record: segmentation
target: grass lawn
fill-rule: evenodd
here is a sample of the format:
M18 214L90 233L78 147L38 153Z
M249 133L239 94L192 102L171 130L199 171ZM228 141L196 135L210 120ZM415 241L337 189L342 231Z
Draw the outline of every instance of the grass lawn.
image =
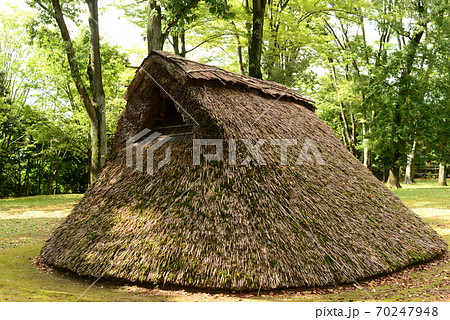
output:
M415 184L411 185L406 185L402 184L402 188L394 191L395 194L400 197L407 206L411 208L429 208L446 209L450 209L450 186L444 187L440 187L436 186L436 180L417 180Z
M70 272L59 270L45 270L33 264L33 260L38 254L45 240L81 197L81 195L58 195L18 198L0 199L0 301L75 301L95 279L76 276ZM185 288L160 288L105 280L101 280L82 297L80 301L256 301L443 301L450 301L450 262L448 257L425 265L417 266L389 276L362 281L359 288L354 285L320 288L308 288L300 290L279 290L245 293L189 290ZM420 181L413 185L394 191L404 202L425 220L450 243L450 187L435 187L436 180Z

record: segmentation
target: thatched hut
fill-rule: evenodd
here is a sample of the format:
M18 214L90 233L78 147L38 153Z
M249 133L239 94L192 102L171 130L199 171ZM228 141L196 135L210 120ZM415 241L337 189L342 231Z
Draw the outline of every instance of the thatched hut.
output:
M313 102L294 91L275 83L252 78L194 62L160 51L154 51L142 63L126 93L127 107L120 117L111 152L100 178L91 185L83 198L43 247L41 255L47 264L71 270L82 275L114 277L134 281L239 290L331 285L392 272L416 263L428 261L446 251L446 242L440 237L381 183L340 143L334 132L315 115ZM260 148L266 165L251 162L242 166L242 160L248 156L248 150L238 144L237 166L225 161L202 161L201 165L192 165L192 142L194 138L248 139L254 142L258 139L296 139L301 143L289 147L289 154L299 155L302 141L308 138L315 142L325 163L306 161L300 166L291 161L280 166L280 150L268 144ZM173 137L167 144L171 149L171 161L151 175L126 166L126 141L146 128Z

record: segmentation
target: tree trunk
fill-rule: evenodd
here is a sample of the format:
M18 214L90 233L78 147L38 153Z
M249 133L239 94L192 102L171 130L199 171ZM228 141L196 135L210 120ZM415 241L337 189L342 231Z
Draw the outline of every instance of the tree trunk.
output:
M107 149L105 111L105 97L102 82L102 78L99 37L98 12L98 4L97 0L86 0L89 9L90 43L90 63L88 69L88 74L91 86L89 91L84 84L76 57L75 51L63 14L59 0L52 0L52 4L54 11L54 17L60 30L61 36L65 44L64 48L67 56L72 78L79 94L84 107L89 117L91 126L91 149L92 154L90 166L90 180L91 182L97 178L105 161ZM92 92L92 97L91 99L88 92ZM53 12L49 11L50 15Z
M237 52L238 62L239 68L239 72L242 74L244 74L244 68L242 52L242 47L240 37L236 26L234 22L231 22L234 28L234 35L236 40Z
M165 42L165 38L162 32L162 21L161 8L157 0L148 0L148 9L147 32L148 54L153 50L162 50Z
M364 148L363 153L363 165L372 171L372 151L369 146L370 141L367 137L368 132L366 120L362 123L363 141Z
M414 183L414 161L416 145L416 141L414 140L412 148L410 154L408 154L407 159L407 165L405 171L405 176L404 183L406 184L410 184Z
M179 44L179 40L178 35L172 35L172 40L174 52L176 55L180 55Z
M40 158L37 163L38 163L38 189L37 194L39 195L43 193L43 191L41 187L42 185L42 162L43 162Z
M412 71L418 48L424 32L427 22L423 17L425 13L425 6L420 2L417 7L419 19L418 22L418 30L412 37L406 49L405 61L404 66L399 79L399 96L401 100L401 104L396 104L393 109L394 117L394 121L392 129L393 133L392 134L397 140L393 146L393 158L391 164L390 172L387 185L392 188L400 188L398 173L399 173L399 165L398 161L404 151L405 140L400 132L401 126L403 122L400 109L402 104L406 103L410 96L410 89L411 81L409 77Z
M29 175L30 177L31 165L30 156L28 156L27 162L27 166L25 176L25 196L27 196L29 195L30 179Z
M372 170L372 150L368 147L364 147L364 154L363 165L369 169L371 172ZM368 143L369 139L363 139L365 140L364 143Z
M440 163L439 166L439 172L438 181L437 185L440 186L447 186L446 178L447 172L447 168L446 164Z
M243 60L242 53L242 48L239 36L236 32L235 37L236 35L237 49L237 54L238 58L239 70L241 74L244 74L245 71L244 70Z
M353 155L358 158L357 150L355 144L356 140L356 125L354 120L354 116L350 111L350 116L351 124L348 123L345 104L342 102L339 103L340 109L340 114L339 118L341 122L342 126L342 132L344 144ZM332 77L334 85L336 92L339 91L337 74L336 69L333 64L333 59L329 58L330 66L331 64Z
M90 175L90 183L97 179L105 162L107 150L106 120L104 109L103 112L97 111L97 119L90 119L90 126L91 148L92 154L91 152Z
M47 183L47 195L51 195L51 190L53 174L53 158L51 158L48 172Z
M397 189L397 188L401 188L399 174L399 167L397 166L391 166L389 172L389 174L387 182L387 187Z
M49 174L47 182L47 195L51 195L51 191L52 187L51 189L52 183L52 176L53 175Z
M388 179L387 182L387 187L392 188L401 188L400 183L399 170L399 166L398 161L399 161L401 157L401 153L397 151L398 152L395 152L390 166Z
M252 35L249 50L249 75L258 78L262 78L261 67L262 46L263 42L263 34L264 20L265 8L266 0L253 0L253 24Z
M174 53L177 55L181 55L179 56L185 57L187 52L186 51L185 35L185 31L182 29L179 34L173 35L172 34L172 38Z
M19 195L20 197L23 196L23 192L22 177L21 159L21 158L19 155L18 164L18 177L19 191Z
M90 119L91 131L90 129L91 136L92 160L92 169L90 173L90 182L94 181L98 176L105 163L107 150L106 118L105 111L105 95L103 87L100 51L99 24L98 23L98 0L87 0L89 11L90 43L90 60L89 71L92 96L91 102L95 109L95 117Z
M180 40L181 48L180 55L183 57L185 57L187 52L186 49L185 32L184 27L180 32Z
M359 158L358 149L357 151L356 144L356 136L357 134L355 117L353 113L350 110L351 129L351 147L352 145L351 151L353 155L357 158Z

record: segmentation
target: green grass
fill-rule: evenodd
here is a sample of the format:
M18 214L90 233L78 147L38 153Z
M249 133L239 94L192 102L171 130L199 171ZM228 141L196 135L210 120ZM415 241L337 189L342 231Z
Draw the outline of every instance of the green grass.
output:
M81 194L64 194L62 195L47 195L27 197L13 198L6 198L0 199L0 209L2 214L6 213L13 214L20 214L24 209L28 210L33 209L39 209L47 212L52 211L56 205L56 207L61 206L62 208L69 209L68 205L73 205L81 199L83 195Z
M402 184L400 189L392 190L397 196L399 196L406 205L411 208L431 208L450 209L450 186L444 187L440 187L436 186L437 180L418 180L413 185Z
M70 212L72 206L80 200L83 195L77 194L71 195L59 195L13 198L0 199L0 249L5 249L35 244L42 244L49 236L52 232Z
M81 195L57 195L20 198L0 199L0 301L75 301L88 287L93 282L92 278L79 277L68 271L56 270L44 272L33 263L32 259L38 255L43 243L81 197ZM316 289L263 291L259 293L206 292L184 288L160 288L106 280L101 280L82 297L80 301L248 301L252 300L265 301L360 301L365 300L388 301L441 301L450 299L449 263L447 259L412 268L389 276L361 282L363 290L352 285ZM421 216L450 243L450 187L434 187L435 181L420 181L416 184L411 186L404 185L402 189L394 191L404 202Z
M7 249L17 247L21 247L34 244L41 244L49 237L51 233L61 222L63 218L34 218L30 219L0 219L0 249Z

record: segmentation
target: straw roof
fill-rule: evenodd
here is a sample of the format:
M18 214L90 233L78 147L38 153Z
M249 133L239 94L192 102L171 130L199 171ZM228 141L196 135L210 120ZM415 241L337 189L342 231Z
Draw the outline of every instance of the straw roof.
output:
M444 240L409 209L345 149L332 130L315 116L313 103L297 92L272 82L259 80L190 61L161 51L153 51L140 67L126 93L127 107L120 117L111 152L100 178L91 185L83 198L43 247L41 255L46 263L85 275L119 278L133 281L240 290L332 285L396 271L416 263L427 261L445 252L447 246ZM306 138L312 139L319 149L325 164L320 165L312 161L296 166L290 158L287 165L279 165L280 150L266 142L260 150L267 165L230 165L226 159L222 162L206 162L194 167L192 160L192 138L250 139L253 143L260 139L297 139L300 143L289 148L289 154L298 155ZM171 162L150 175L125 166L125 141L146 128L174 137L167 144L172 149ZM250 154L241 144L237 144L238 164ZM161 154L154 157L164 158L162 147Z

